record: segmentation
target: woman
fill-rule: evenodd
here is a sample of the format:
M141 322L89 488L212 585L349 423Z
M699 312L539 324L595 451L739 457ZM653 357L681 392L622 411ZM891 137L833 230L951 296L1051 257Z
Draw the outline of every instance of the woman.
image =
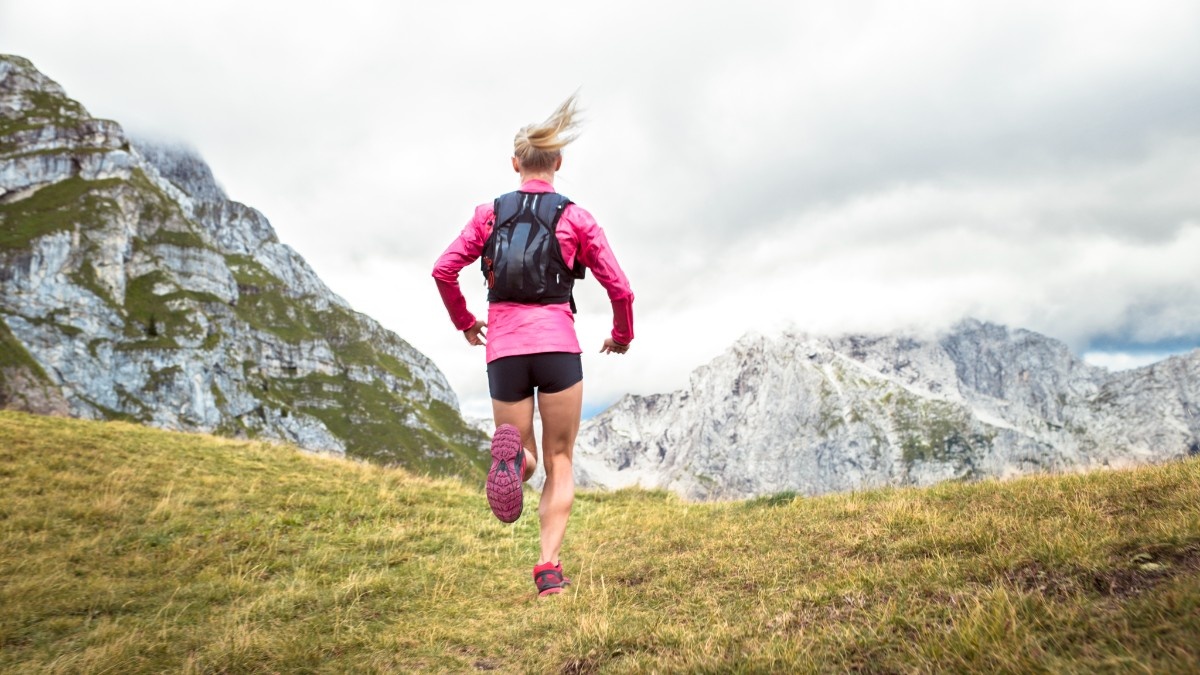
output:
M470 345L486 345L487 368L496 429L491 448L493 459L487 482L487 497L494 514L504 522L515 522L522 510L522 484L533 475L538 458L533 422L535 395L542 422L541 446L546 478L539 504L541 552L532 574L540 596L559 593L567 583L559 556L574 496L573 449L581 418L582 394L581 348L574 330L573 301L569 294L574 278L582 278L583 268L590 269L608 293L613 309L613 330L600 349L601 353L625 354L633 337L632 303L634 295L599 226L588 212L554 192L553 180L562 163L561 150L576 137L567 134L577 126L575 97L571 96L545 122L524 127L515 136L512 167L520 176L520 189L476 208L473 218L435 264L433 274L450 317ZM457 280L460 270L482 257L489 290L488 321L480 321L468 310Z

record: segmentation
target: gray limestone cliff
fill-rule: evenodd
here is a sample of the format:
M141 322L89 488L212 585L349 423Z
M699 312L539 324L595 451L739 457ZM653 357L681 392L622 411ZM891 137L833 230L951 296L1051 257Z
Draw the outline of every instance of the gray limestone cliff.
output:
M227 198L202 160L187 149L131 142L117 122L96 119L24 58L0 55L0 407L92 418L125 419L166 428L289 441L308 449L350 454L433 473L476 473L486 467L485 436L462 421L454 393L437 367L421 353L331 292L297 253L279 241L269 221L256 210Z
M1200 350L1132 371L1113 373L1083 363L1063 344L1039 334L968 320L938 338L893 335L821 337L790 333L774 338L748 335L724 354L692 374L689 388L650 396L628 396L582 426L576 458L584 485L615 487L635 485L666 488L695 499L739 498L785 492L809 495L885 486L926 485L944 480L1004 477L1042 471L1067 471L1165 461L1200 452Z

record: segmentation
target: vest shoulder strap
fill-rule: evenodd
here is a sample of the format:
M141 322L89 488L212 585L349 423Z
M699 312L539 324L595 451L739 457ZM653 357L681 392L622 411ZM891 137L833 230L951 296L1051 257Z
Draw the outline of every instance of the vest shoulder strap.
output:
M494 200L493 209L495 227L511 222L527 210L532 210L533 216L541 222L555 228L567 206L573 203L569 198L557 193L532 193L517 191L502 195Z

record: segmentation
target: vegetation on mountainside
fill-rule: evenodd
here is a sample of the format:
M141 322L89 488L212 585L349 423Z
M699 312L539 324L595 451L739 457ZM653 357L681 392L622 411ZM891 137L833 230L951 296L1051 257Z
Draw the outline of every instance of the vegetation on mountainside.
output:
M75 124L84 112L81 105L70 99L50 92L35 91L29 93L26 98L28 107L18 115L13 115L11 111L0 111L0 153L8 153L18 149L7 137L25 131L37 129L50 124ZM28 60L18 57L0 54L0 59L13 64L17 69L33 71L33 66Z
M537 601L529 574L537 550L536 494L515 526L491 518L478 484L428 479L376 465L304 455L287 447L165 432L128 425L0 414L0 669L6 672L814 672L1187 672L1200 659L1200 458L1159 467L806 498L787 495L723 504L691 504L659 492L580 493L568 532L563 565L575 583L561 596Z
M966 466L966 478L982 478L971 466L972 459L987 454L996 437L993 432L980 432L969 410L961 403L922 398L897 385L855 377L853 383L856 389L868 389L876 392L875 398L862 402L862 406L843 411L833 380L846 381L848 376L842 368L833 366L818 388L819 405L815 428L818 434L827 437L841 432L844 423L859 424L868 419L886 419L891 427L869 426L873 441L869 448L877 452L891 445L888 436L890 431L901 450L901 459L909 467L918 462L963 462ZM864 415L864 407L870 407L873 414Z
M27 248L34 239L56 232L73 230L77 227L93 223L116 209L113 201L100 192L105 188L119 184L119 179L88 181L78 177L73 177L41 188L25 199L9 203L0 203L0 251Z
M986 454L994 438L972 431L972 418L970 412L962 404L944 401L922 399L901 389L896 389L888 394L888 405L905 462L911 464L917 461L948 462L957 459L977 457Z
M0 209L0 265L29 266L34 242L48 235L71 232L70 253L62 268L68 280L81 290L74 306L57 307L44 315L23 318L38 328L44 343L79 342L76 352L96 360L114 353L124 363L146 359L148 363L202 363L215 369L242 370L261 405L247 412L245 392L223 391L214 381L209 388L223 415L222 433L254 437L263 433L268 420L291 414L311 415L341 439L349 454L429 472L480 476L486 467L485 435L467 425L456 411L429 396L428 388L396 354L407 353L408 345L347 308L306 296L250 256L225 254L202 224L136 166L127 177L88 181L78 175L4 196ZM12 89L13 103L0 112L0 154L10 158L44 154L62 155L63 175L78 173L83 156L113 149L96 146L96 137L130 150L116 124L95 124L82 105L53 88L27 89ZM99 403L75 388L71 395L108 419L148 422L160 404L145 393L168 388L188 390L180 372L160 367L150 373L145 392L136 378L116 385L117 402ZM301 377L296 366L237 361L263 352L262 343L283 342L267 350L282 354L321 352L323 373ZM222 265L227 263L239 289L235 299L196 289L212 290L211 279L198 284L182 277ZM10 361L29 356L30 376L46 377L25 347L6 328L0 338L1 359ZM92 294L104 304L102 320L125 323L118 339L109 339L110 333L85 334L85 327L98 311ZM21 74L37 82L33 65L24 59L0 55ZM116 255L107 245L115 243L128 248ZM224 270L211 269L219 286ZM177 271L165 260L183 260ZM233 211L250 209L231 202Z
M49 126L73 128L92 120L80 103L56 91L40 90L23 91L24 103L19 110L8 108L0 111L0 154L10 157L27 156L60 152L53 149L25 150L16 138L23 132L33 131ZM0 59L13 65L20 71L32 72L36 70L30 61L20 57L0 54ZM95 148L82 147L75 151L80 153L95 152Z

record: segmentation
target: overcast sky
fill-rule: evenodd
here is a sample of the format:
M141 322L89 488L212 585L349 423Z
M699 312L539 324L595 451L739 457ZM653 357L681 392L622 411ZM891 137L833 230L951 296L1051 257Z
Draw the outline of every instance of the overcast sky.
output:
M199 150L230 197L259 209L334 291L435 359L472 415L489 414L482 349L470 349L449 322L429 274L433 263L478 205L517 187L509 162L515 130L543 118L577 88L586 118L582 136L568 150L555 187L597 216L634 287L637 339L625 357L596 355L611 323L606 296L591 278L578 294L589 413L623 394L671 391L745 332L791 328L818 333L938 327L965 315L1033 329L1064 341L1091 361L1121 368L1200 344L1200 2L782 2L598 3L466 1L448 3L349 2L0 0L0 51L27 57L97 116L118 120L132 134L182 142ZM470 306L480 316L487 310L475 267L462 275Z

